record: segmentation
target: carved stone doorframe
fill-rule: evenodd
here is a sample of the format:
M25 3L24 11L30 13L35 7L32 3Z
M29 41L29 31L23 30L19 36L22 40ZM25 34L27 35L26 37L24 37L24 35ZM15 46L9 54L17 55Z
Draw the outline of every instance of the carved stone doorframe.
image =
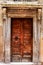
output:
M14 10L14 12L13 14L13 9L9 9L7 12L7 13L6 15L6 10L8 9L4 8L3 9L4 13L3 14L3 20L4 24L3 22L4 26L3 28L4 32L4 40L5 38L4 43L4 51L5 49L4 56L5 54L4 59L4 61L7 62L11 62L11 18L16 18L14 17L19 18L33 18L33 58L32 62L35 63L39 63L39 59L40 55L39 57L40 53L39 55L40 49L39 51L40 47L40 29L41 15L41 9L36 9L38 8L34 9L34 12L33 9L28 10L30 9L25 9L24 12L26 13L22 14L23 9L19 9L19 11L17 8L17 12L15 8ZM20 13L18 14L17 15L18 11L21 12L21 16ZM10 10L12 10L12 12L9 13ZM28 13L28 14L25 12L26 10ZM31 12L30 13L30 11L31 11ZM26 14L27 14L27 15L26 16Z

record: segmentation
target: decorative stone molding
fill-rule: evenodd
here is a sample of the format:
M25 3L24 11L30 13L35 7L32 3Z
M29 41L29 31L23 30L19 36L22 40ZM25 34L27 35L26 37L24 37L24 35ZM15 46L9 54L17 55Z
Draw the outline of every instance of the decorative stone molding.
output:
M7 20L6 19L6 15L7 17L6 12L6 8L3 8L3 21Z
M42 18L42 9L38 9L38 20L41 20Z
M20 7L13 7L13 8L9 8L9 7L6 9L6 8L3 8L4 34L6 35L4 36L5 42L4 44L5 44L5 62L10 62L11 59L11 55L10 55L11 53L10 53L10 44L11 44L10 39L11 38L11 27L10 26L11 26L11 18L15 18L16 17L16 18L25 18L28 17L28 18L33 18L33 63L36 63L35 65L39 64L38 62L39 62L39 49L40 49L39 44L40 44L40 22L41 22L41 12L42 12L42 9L39 8L39 9L36 7L35 9L34 7L31 7L32 8L26 6L26 8L24 7L23 9L21 5L21 8ZM6 14L6 11L7 11L7 14ZM36 13L36 10L38 13ZM36 16L36 14L39 14ZM37 23L39 24L37 25ZM7 47L7 45L9 46ZM20 8L20 9L19 9ZM30 9L29 8L30 8ZM23 13L23 14L22 14ZM39 41L38 41L39 40ZM8 44L9 44L9 45Z

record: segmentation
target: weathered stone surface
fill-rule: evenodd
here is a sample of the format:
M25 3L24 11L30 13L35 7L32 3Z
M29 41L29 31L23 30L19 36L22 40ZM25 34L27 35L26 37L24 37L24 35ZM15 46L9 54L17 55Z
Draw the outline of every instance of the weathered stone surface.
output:
M3 61L4 57L3 56L4 56L4 47L3 46L4 46L4 43L3 43L3 22L2 22L2 9L0 5L0 61ZM42 6L42 21L41 21L41 31L40 34L41 36L40 36L40 49L38 50L39 47L37 46L37 41L35 41L36 42L36 44L33 44L37 46L37 49L34 47L34 49L36 49L36 52L34 51L35 53L34 53L34 56L36 56L37 57L38 54L36 52L38 51L39 52L39 50L40 50L40 53L39 56L40 56L40 61L42 61L43 62L43 6ZM10 49L9 49L10 48L10 40L8 39L10 35L8 36L9 33L8 33L6 38L7 38L8 43L5 45L5 51L7 52L5 53L6 55L5 56L6 58L4 59L7 61L9 60L10 61L9 58L10 58ZM4 5L5 7L16 7L17 6L18 7L19 6L20 9L20 6L21 6L22 9L24 7L25 8L25 5L14 5L14 4L12 4L10 5L10 4L8 5L8 4ZM32 8L41 8L41 5L26 5L26 7L33 9ZM43 0L38 0L40 4L43 4ZM8 45L9 42L9 45L8 48L7 47L6 45ZM12 14L10 16L14 16L14 14ZM7 31L9 28L7 28ZM36 58L35 60L38 59ZM8 22L10 22L8 21ZM22 11L23 12L23 11ZM20 12L19 12L20 13ZM25 13L25 12L24 13ZM9 14L8 14L9 15ZM30 15L30 14L29 14ZM16 15L17 16L17 15ZM23 15L22 16L23 16ZM25 16L25 15L24 15ZM20 17L20 16L19 16ZM39 22L39 21L38 21ZM10 26L10 25L9 25ZM35 32L36 33L36 32ZM7 48L7 49L6 49ZM36 54L35 54L36 53ZM37 64L36 65L37 65Z
M4 59L4 44L3 39L4 41L3 36L3 26L2 15L2 8L0 4L0 61L3 61Z
M41 31L40 36L41 34L40 41L40 61L43 62L43 6L42 8L42 18L41 27Z

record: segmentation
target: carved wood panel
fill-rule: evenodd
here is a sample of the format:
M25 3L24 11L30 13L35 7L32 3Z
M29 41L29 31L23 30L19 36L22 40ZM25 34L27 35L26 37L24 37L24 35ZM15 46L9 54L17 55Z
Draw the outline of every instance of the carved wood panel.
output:
M21 18L17 19L18 18L12 20L12 31L11 35L12 33L11 37L12 35L11 40L11 47L12 57L12 61L32 61L32 50L33 36L33 29L32 25L33 26L31 17L30 19L24 19L26 18L22 19L23 18L19 19Z

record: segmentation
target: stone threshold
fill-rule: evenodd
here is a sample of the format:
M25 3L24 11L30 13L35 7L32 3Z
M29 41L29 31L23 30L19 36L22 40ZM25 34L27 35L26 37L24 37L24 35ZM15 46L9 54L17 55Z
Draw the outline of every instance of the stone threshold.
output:
M35 64L32 62L11 62L11 64L20 64L18 65L25 64Z
M29 62L11 62L9 63L0 63L0 65L41 65L41 63L37 63Z

